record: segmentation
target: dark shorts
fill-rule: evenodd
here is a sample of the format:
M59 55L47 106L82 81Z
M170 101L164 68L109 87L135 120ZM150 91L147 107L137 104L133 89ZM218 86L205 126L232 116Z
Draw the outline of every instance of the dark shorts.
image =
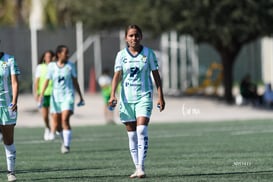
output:
M50 96L44 96L43 99L43 107L49 107L50 105Z

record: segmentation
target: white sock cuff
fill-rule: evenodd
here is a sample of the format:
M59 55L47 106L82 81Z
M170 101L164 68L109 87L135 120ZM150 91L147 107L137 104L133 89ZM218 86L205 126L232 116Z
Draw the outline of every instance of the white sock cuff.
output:
M144 125L138 125L137 128L137 135L140 136L140 135L147 136L148 134L148 126Z
M127 132L128 136L129 139L133 139L137 136L137 132L135 131L129 131Z
M4 145L6 151L9 151L7 152L12 153L16 151L15 145L13 144L9 145Z
M70 130L62 130L62 134L66 135L67 134L71 134L73 132Z
M63 130L62 132L63 138L63 142L64 146L69 147L70 147L71 140L72 136L72 131L70 130Z

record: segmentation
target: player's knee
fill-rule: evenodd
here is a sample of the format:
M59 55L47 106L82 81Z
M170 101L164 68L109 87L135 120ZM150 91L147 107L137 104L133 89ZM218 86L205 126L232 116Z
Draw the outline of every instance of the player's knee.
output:
M6 145L12 145L14 143L13 138L4 138L3 136L3 143Z
M137 132L138 136L147 136L148 134L147 126L145 125L141 125L137 126Z
M62 129L67 130L71 128L69 123L67 121L63 121L62 124Z

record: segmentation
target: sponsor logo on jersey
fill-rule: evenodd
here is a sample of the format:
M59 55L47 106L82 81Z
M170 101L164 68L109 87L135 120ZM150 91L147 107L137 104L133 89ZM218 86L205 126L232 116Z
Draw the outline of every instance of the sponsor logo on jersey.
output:
M127 58L125 57L123 57L122 60L123 63L127 63Z

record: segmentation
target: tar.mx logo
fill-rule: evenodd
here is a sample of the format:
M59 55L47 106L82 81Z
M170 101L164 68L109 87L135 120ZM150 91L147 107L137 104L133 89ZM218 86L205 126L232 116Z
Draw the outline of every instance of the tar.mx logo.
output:
M182 107L181 111L182 109L182 115L185 116L193 115L197 115L201 114L201 112L199 108L187 106L184 104L183 103Z

